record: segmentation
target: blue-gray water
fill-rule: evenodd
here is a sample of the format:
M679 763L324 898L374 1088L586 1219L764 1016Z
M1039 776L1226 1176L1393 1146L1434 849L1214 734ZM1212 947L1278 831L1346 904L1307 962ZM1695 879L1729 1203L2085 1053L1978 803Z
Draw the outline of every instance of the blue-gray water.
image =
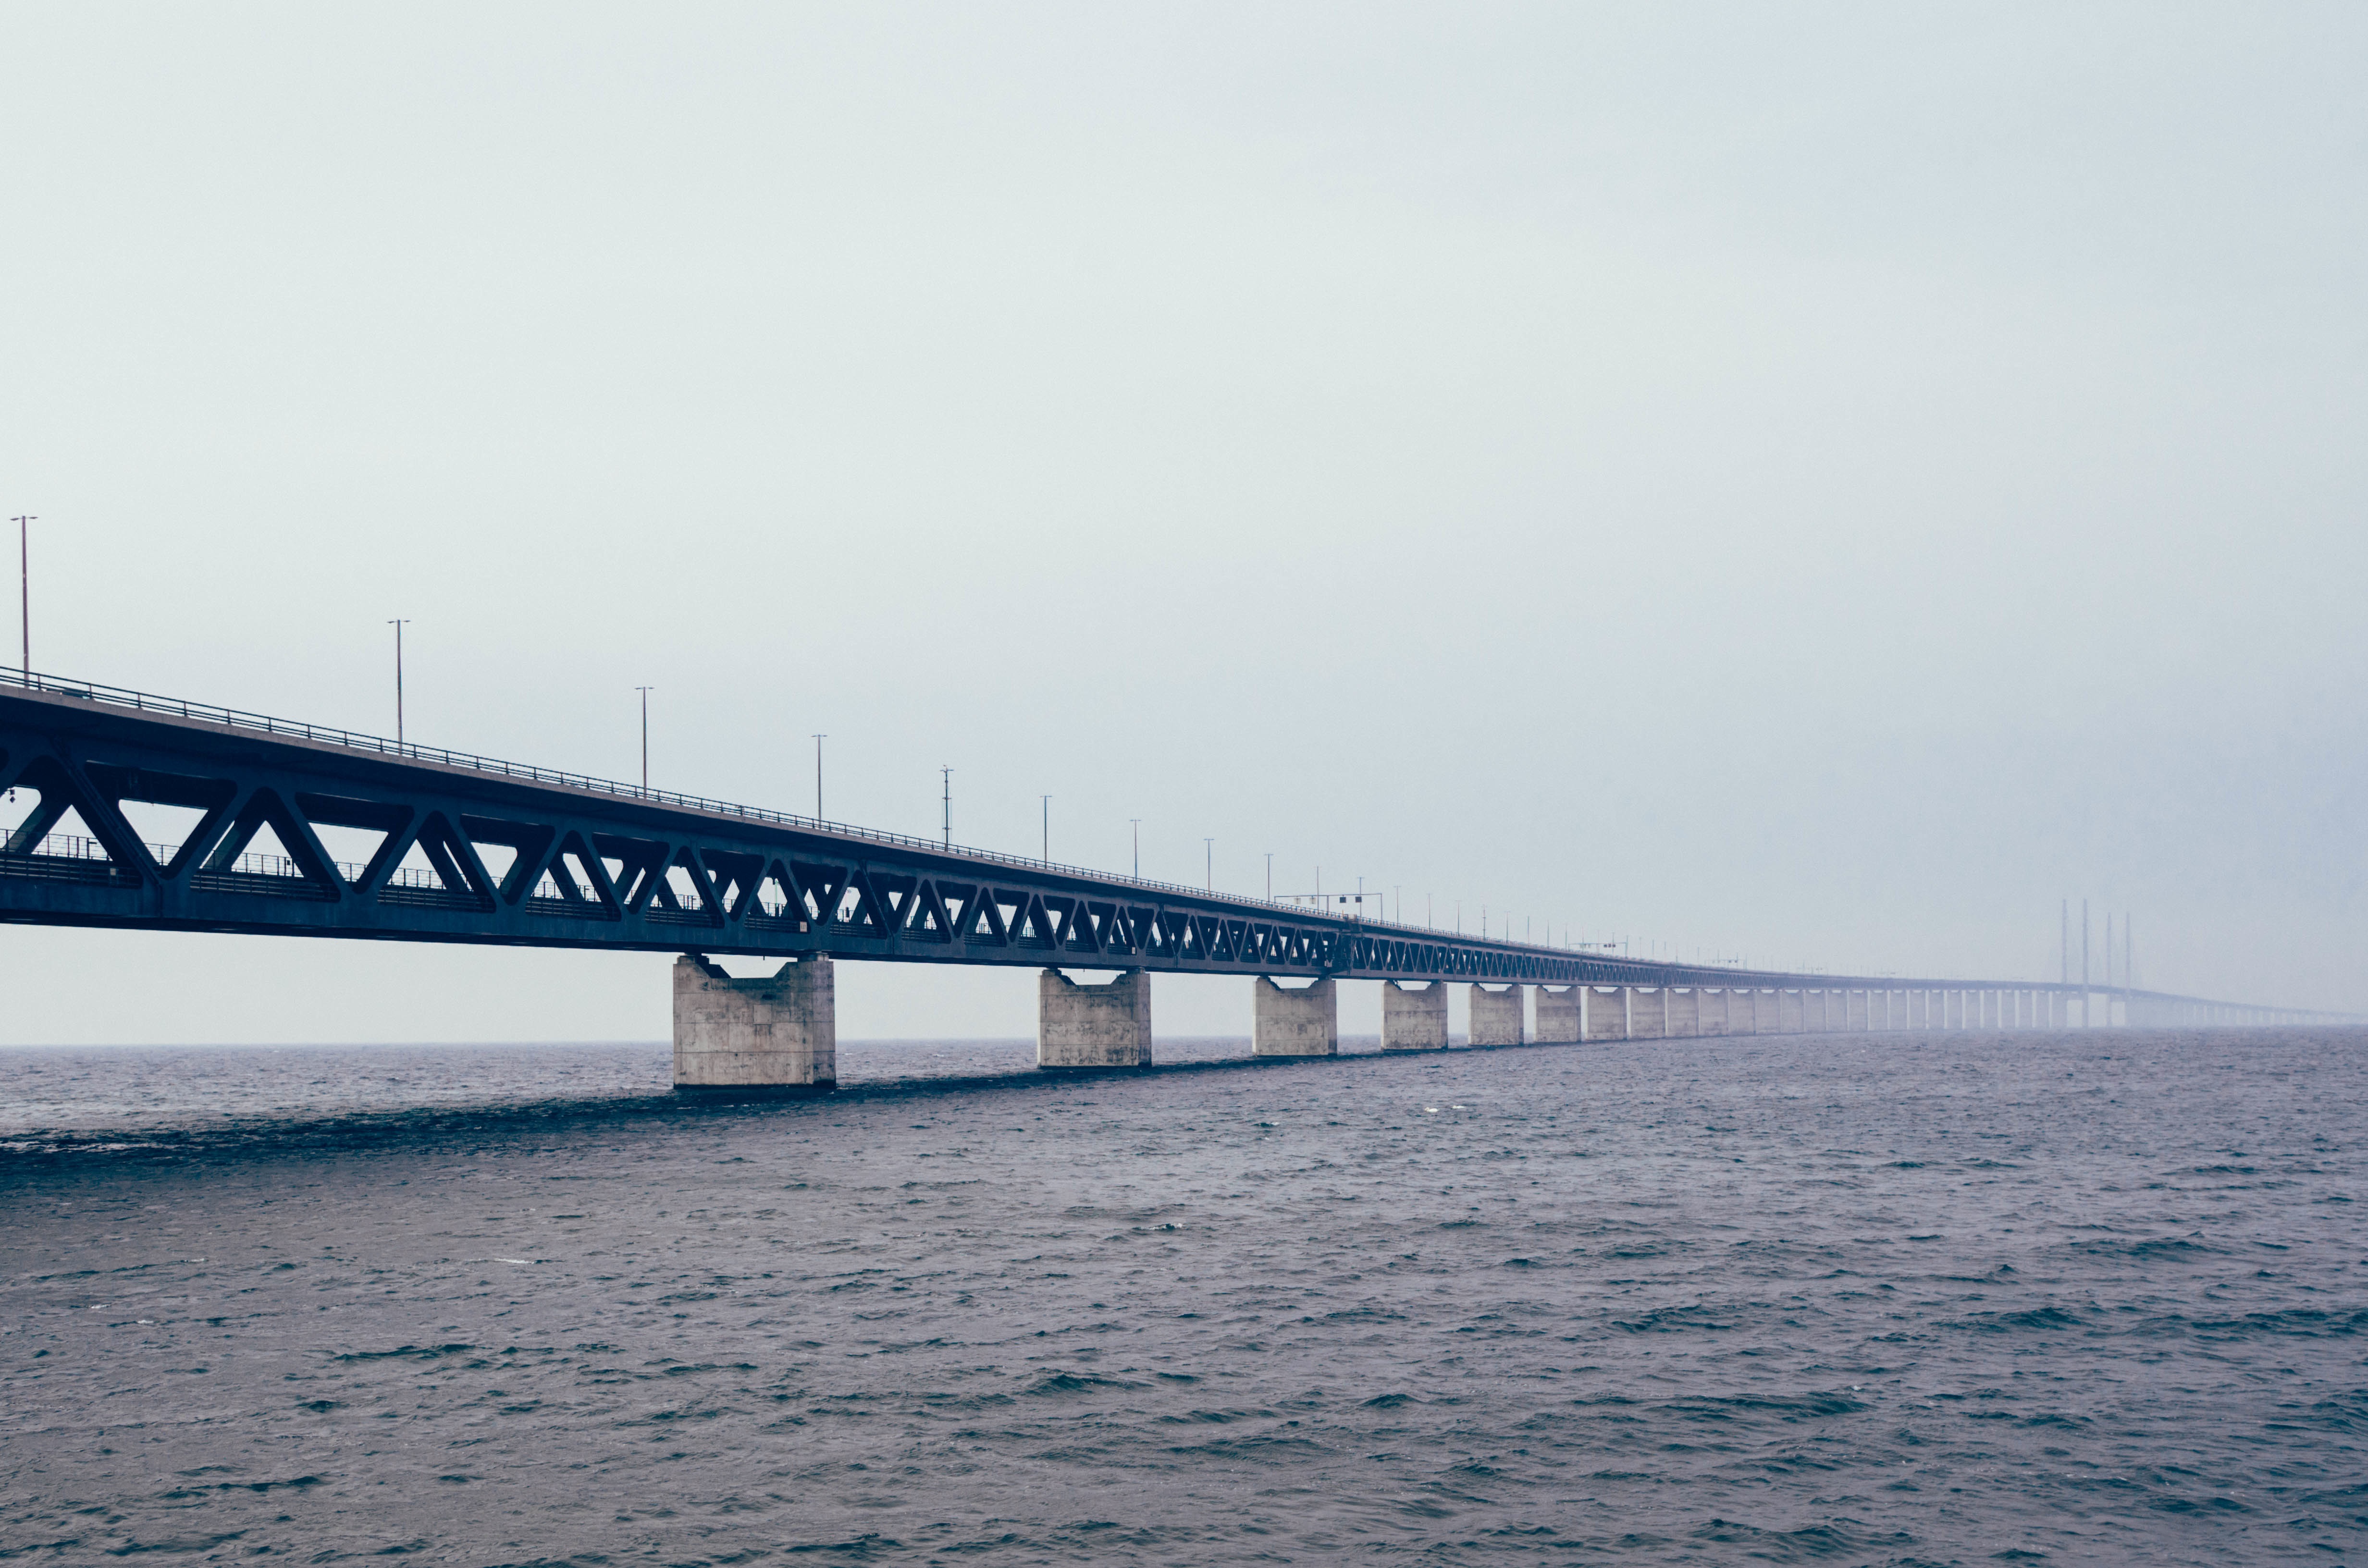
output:
M2362 1031L1749 1039L1540 1048L1038 1081L1020 1044L848 1047L857 1084L829 1101L726 1108L672 1105L656 1048L0 1051L5 1313L0 1312L0 1557L11 1561L414 1561L471 1563L1490 1562L2341 1563L2368 1556L2368 1235L2363 1235Z

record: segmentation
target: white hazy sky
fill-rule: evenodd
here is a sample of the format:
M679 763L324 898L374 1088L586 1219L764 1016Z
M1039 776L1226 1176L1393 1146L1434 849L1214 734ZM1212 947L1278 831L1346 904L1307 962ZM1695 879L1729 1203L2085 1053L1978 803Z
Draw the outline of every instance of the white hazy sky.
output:
M34 665L48 671L382 732L393 728L389 616L406 616L414 738L622 778L636 768L635 684L654 683L654 781L733 800L811 809L811 732L828 731L831 815L931 832L950 763L958 840L1032 852L1048 791L1056 856L1123 869L1138 816L1146 873L1235 889L1355 883L1594 939L1858 971L2052 976L2063 897L2135 915L2141 983L2296 1005L2368 1008L2362 890L2368 11L2355 5L597 6L0 5L0 504L34 526ZM1 928L0 1040L57 1041L652 1038L666 1033L666 958ZM1012 1035L1033 1029L1032 972L842 966L844 1035ZM1247 982L1162 979L1163 1031L1247 1032Z

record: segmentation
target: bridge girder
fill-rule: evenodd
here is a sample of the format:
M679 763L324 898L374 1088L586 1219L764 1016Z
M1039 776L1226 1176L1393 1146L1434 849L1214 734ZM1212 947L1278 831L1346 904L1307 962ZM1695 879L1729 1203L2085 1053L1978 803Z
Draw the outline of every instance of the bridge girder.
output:
M1788 972L1656 962L1393 926L824 823L84 683L6 674L0 687L0 789L34 791L39 800L0 846L0 923L721 954L1426 982L1818 991L2093 991L2088 986ZM177 809L196 818L175 844L148 844L125 810L135 803ZM323 830L378 835L360 861L338 860ZM2215 1006L2200 999L2113 989L2132 1000ZM2278 1009L2296 1021L2350 1017ZM254 851L268 830L280 852Z

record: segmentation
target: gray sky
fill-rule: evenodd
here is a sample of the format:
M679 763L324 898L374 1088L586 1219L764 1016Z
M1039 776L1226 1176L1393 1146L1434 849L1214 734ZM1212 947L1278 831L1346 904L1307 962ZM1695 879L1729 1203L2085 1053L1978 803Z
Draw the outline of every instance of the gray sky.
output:
M1145 873L1234 888L1355 883L1586 937L1838 969L2052 977L2060 898L2135 912L2140 983L2295 1005L2364 1008L2361 722L2368 13L2354 6L1 6L0 503L33 514L37 668L381 732L393 729L389 616L406 615L414 738L622 778L637 767L634 684L654 682L654 781L733 800L811 810L811 732L828 731L830 814L894 830L935 831L940 764L953 765L957 840L1032 852L1050 791L1055 856L1121 869L1140 816ZM40 1041L658 1038L667 1029L664 958L0 929L1 1040ZM1033 974L842 966L843 1035L1019 1035L1033 1028ZM1247 1032L1247 983L1162 979L1163 1032Z

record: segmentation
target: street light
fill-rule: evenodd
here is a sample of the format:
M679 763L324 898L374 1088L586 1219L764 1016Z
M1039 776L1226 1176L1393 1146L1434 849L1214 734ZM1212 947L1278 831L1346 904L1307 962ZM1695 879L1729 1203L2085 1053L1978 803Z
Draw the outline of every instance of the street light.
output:
M1040 798L1042 803L1042 858L1045 864L1050 865L1049 849L1049 801L1052 796L1046 793Z
M29 684L29 578L28 526L30 521L39 520L36 515L20 515L12 519L17 521L20 527L20 623L22 630L22 671Z
M951 766L941 767L943 788L943 802L944 817L943 822L944 842L951 848Z
M1213 877L1212 873L1213 857L1213 837L1204 837L1204 845L1207 858L1204 882L1205 891L1213 892Z
M642 786L645 791L649 784L648 754L648 695L654 687L644 685L634 688L641 694L641 741L642 761Z
M817 822L824 820L823 798L823 741L827 738L825 733L818 733L812 734L816 743L815 754L816 818Z
M397 705L397 738L399 746L404 740L403 628L408 622L404 619L397 619L388 621L395 630L395 680Z
M1140 824L1142 819L1129 819L1133 830L1133 877L1140 881Z

